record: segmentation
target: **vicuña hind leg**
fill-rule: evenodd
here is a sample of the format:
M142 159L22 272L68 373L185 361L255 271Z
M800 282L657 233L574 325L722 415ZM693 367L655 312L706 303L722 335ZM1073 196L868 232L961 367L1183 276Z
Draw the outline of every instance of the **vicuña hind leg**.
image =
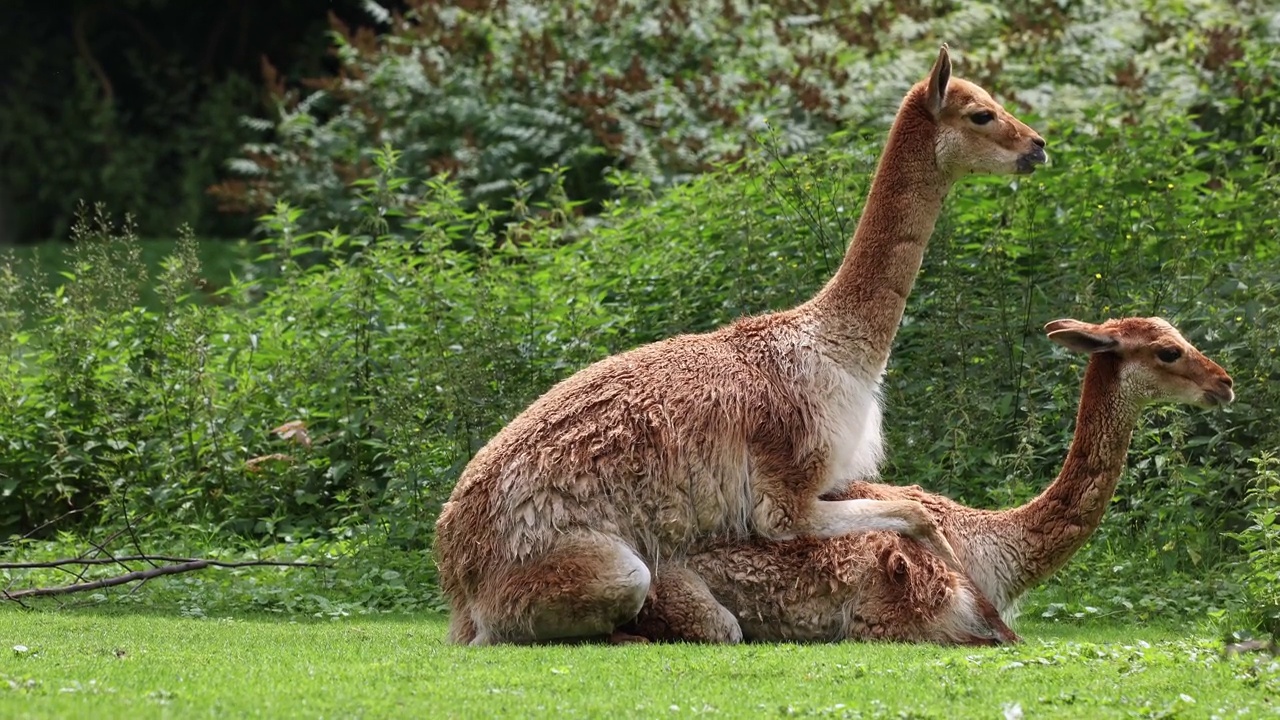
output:
M476 640L477 630L471 614L470 605L454 606L451 612L450 625L447 636L449 642L455 644L471 644Z
M610 635L616 627L633 619L639 611L649 590L651 575L644 561L625 543L617 537L600 533L582 532L564 536L552 551L533 561L507 570L483 585L472 604L472 618L476 631L472 644L531 643L568 640Z
M676 564L663 565L657 569L645 604L635 621L623 627L625 631L655 641L731 644L741 642L743 638L741 627L732 613L715 599L704 581L697 573L685 566Z

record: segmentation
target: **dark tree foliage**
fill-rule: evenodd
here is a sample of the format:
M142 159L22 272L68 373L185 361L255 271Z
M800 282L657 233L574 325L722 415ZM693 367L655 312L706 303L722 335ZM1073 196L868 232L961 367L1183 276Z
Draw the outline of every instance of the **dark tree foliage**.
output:
M185 221L203 235L243 232L244 219L218 215L204 190L219 178L223 159L235 152L245 135L239 117L264 112L260 77L264 58L288 77L324 72L327 15L364 21L359 0L227 0L220 2L192 2L185 0L75 0L60 2L6 2L0 29L0 241L32 241L64 235L79 200L100 201L136 215L142 234L168 234Z

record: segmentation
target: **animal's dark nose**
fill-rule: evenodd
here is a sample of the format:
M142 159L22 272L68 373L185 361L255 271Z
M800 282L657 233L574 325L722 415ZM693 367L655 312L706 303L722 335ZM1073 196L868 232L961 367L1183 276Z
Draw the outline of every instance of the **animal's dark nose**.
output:
M1228 376L1223 376L1225 377L1220 378L1220 383L1227 388L1233 388L1233 382L1232 378Z
M1039 136L1035 136L1032 140L1033 144L1038 147L1043 148L1046 146L1046 142L1043 138Z

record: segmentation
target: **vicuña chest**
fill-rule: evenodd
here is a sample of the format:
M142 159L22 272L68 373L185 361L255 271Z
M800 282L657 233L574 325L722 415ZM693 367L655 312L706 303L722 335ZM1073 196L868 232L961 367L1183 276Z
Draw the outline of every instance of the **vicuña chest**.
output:
M818 410L815 414L815 438L818 450L826 454L827 476L823 491L827 492L845 487L850 481L875 478L883 458L882 421L882 404L879 378L860 377L841 368L827 367L818 379L814 393Z

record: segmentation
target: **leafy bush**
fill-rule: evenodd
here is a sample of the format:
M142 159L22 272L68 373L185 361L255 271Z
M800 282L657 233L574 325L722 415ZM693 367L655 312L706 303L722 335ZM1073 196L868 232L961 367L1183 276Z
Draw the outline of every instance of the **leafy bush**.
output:
M352 188L357 218L331 231L307 231L304 211L281 203L262 222L269 232L257 270L219 291L220 304L195 303L189 289L200 268L187 241L158 277L146 279L130 231L90 217L78 228L69 282L33 303L14 304L21 274L9 271L0 300L3 350L0 374L0 522L6 532L25 532L71 509L119 523L122 512L187 533L277 541L320 535L398 551L426 549L436 511L474 450L552 383L606 354L680 332L708 330L742 315L793 305L813 293L834 271L857 217L880 134L838 133L813 153L788 156L776 145L655 197L649 177L611 173L612 196L592 218L579 215L564 173L549 173L545 202L520 187L506 212L471 207L459 185L439 177L420 184L400 174L406 157L386 149L371 155L377 174ZM911 299L887 377L889 482L916 482L977 505L1006 505L1026 500L1055 475L1069 439L1082 367L1041 338L1039 325L1063 314L1094 320L1123 314L1165 314L1236 377L1240 400L1218 414L1169 407L1151 413L1139 432L1114 510L1088 552L1109 552L1135 568L1194 573L1238 554L1219 532L1247 527L1244 504L1256 449L1280 443L1268 409L1280 405L1279 312L1280 196L1274 158L1254 151L1255 139L1210 138L1182 118L1113 125L1102 115L1089 134L1065 124L1047 129L1057 168L1028 178L967 180L951 196ZM1118 598L1095 554L1072 566ZM154 283L162 302L152 311L132 302L142 284ZM1263 125L1256 143L1276 143L1276 128ZM1150 613L1169 605L1142 601Z
M890 118L904 90L929 67L940 41L950 41L962 74L989 87L1025 113L1052 116L1084 125L1180 114L1194 108L1209 129L1231 133L1276 115L1275 105L1259 105L1254 96L1279 70L1273 50L1280 28L1263 3L1102 0L1067 3L1045 0L1006 8L986 2L750 3L691 0L583 2L453 2L414 0L402 15L368 2L380 32L332 23L337 75L309 80L304 93L267 73L280 114L252 123L270 134L230 164L241 177L213 188L227 208L264 210L279 198L308 209L307 227L326 228L359 214L347 184L377 173L368 150L389 143L404 153L402 171L419 181L446 171L462 188L470 204L503 205L521 182L539 199L551 185L542 168L563 167L565 191L592 211L609 193L606 168L625 168L662 187L742 156L768 125L784 153L810 148L842 124L878 125ZM1110 104L1123 110L1101 119L1093 111ZM1242 102L1255 116L1241 116Z
M580 364L604 351L591 334L608 334L608 322L591 293L526 279L525 267L555 268L580 248L554 246L557 235L546 220L529 222L530 242L481 258L449 249L460 233L490 244L495 233L486 215L461 212L455 190L438 182L419 206L421 234L416 240L375 245L370 235L325 234L325 249L351 255L339 265L300 268L293 253L308 237L295 233L296 212L283 208L267 223L276 229L272 276L222 290L225 306L193 303L188 295L199 270L189 239L155 281L165 305L156 313L130 304L145 279L131 233L99 218L78 225L70 282L44 297L33 321L8 310L3 374L4 447L0 481L5 482L2 523L10 531L32 527L70 509L124 505L175 523L215 525L228 533L267 536L329 531L350 519L394 518L397 538L421 543L442 494L474 441L488 433L492 414L523 401L525 388L545 385L558 368ZM514 386L492 389L492 376L506 377ZM521 347L502 348L508 338L528 337ZM247 296L269 287L272 291L255 304ZM530 352L545 358L539 365L526 362Z
M1239 614L1247 625L1263 630L1276 638L1280 638L1280 460L1273 452L1265 452L1253 459L1256 469L1256 474L1248 489L1247 496L1250 506L1248 517L1252 524L1233 536L1247 555L1242 578L1245 591Z

